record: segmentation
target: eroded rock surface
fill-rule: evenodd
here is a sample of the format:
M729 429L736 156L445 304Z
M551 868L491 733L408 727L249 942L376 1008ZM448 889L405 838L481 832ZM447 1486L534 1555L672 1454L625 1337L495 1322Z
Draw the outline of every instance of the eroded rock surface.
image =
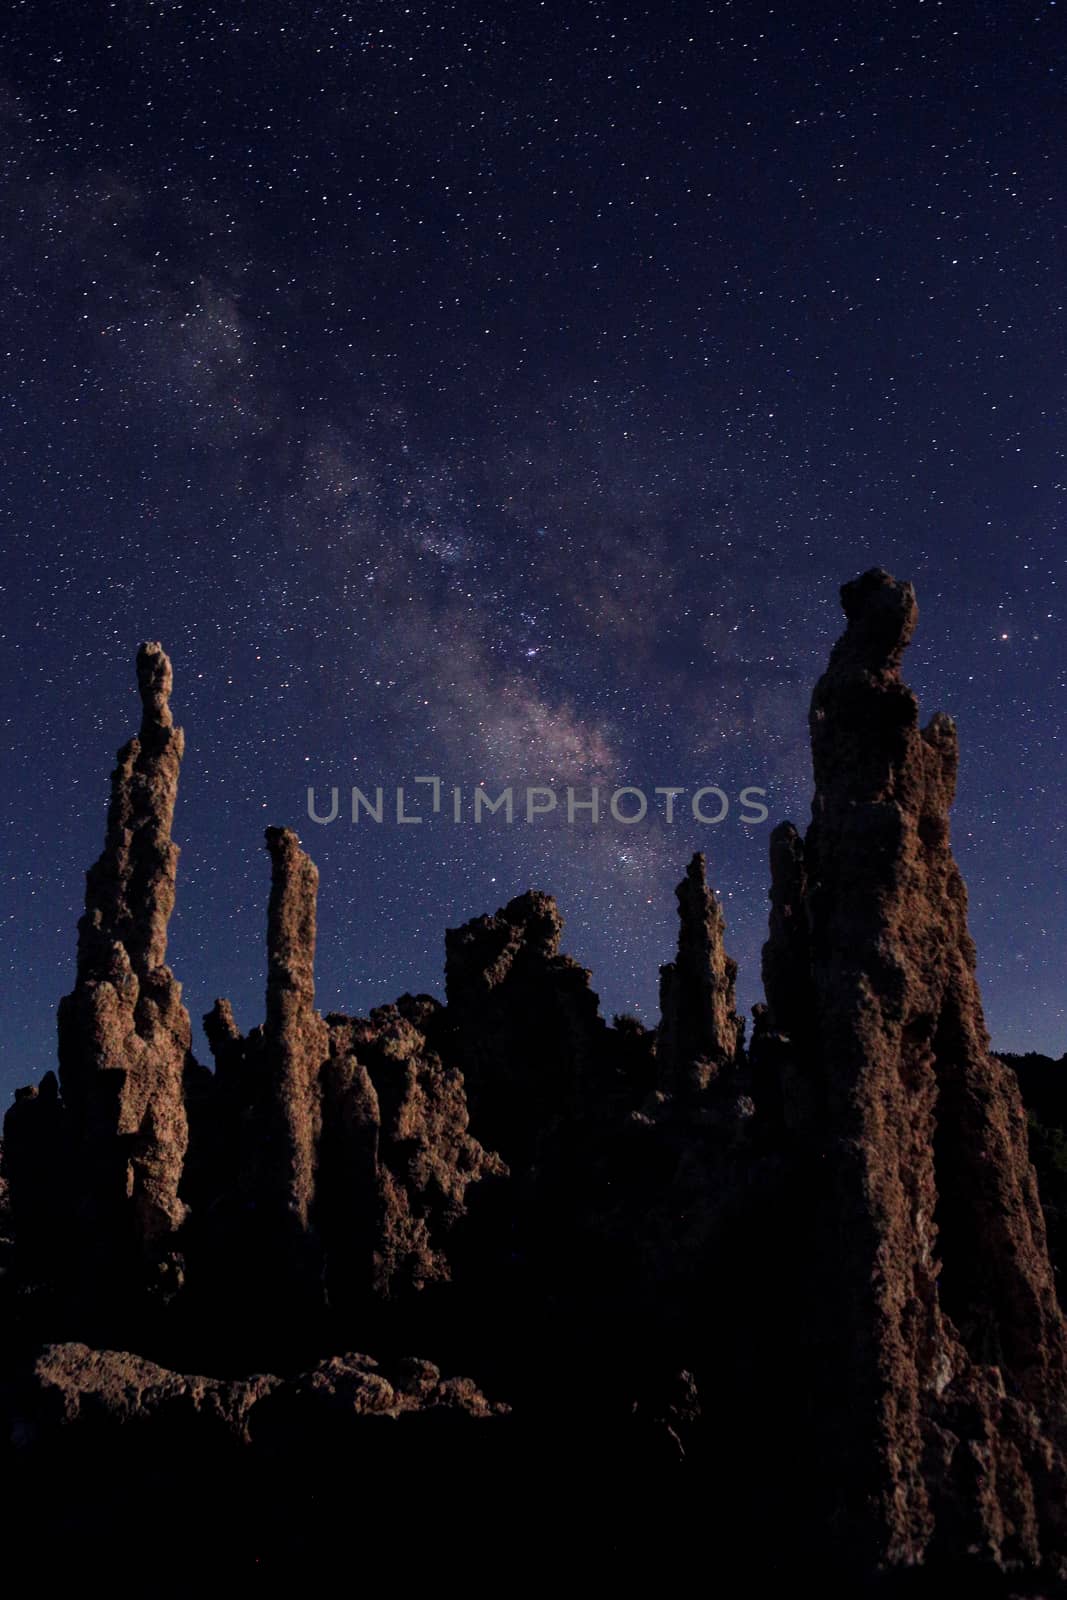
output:
M1032 1564L1062 1550L1067 1486L1063 1469L1067 1350L1017 1083L991 1052L975 978L975 950L967 928L965 889L950 849L948 818L958 769L955 727L943 714L920 726L916 698L901 680L900 663L918 616L912 587L873 570L842 589L848 626L814 692L810 716L816 789L808 835L778 829L772 840L772 920L764 967L770 1012L761 1031L775 1063L785 1124L792 1134L811 1297L810 1349L825 1362L816 1432L827 1468L829 1508L866 1560L905 1566L965 1544L1003 1565Z
M736 1012L735 991L737 964L724 948L725 923L720 903L707 883L705 855L698 852L691 859L685 877L675 890L679 908L679 938L676 959L660 968L660 1022L657 1047L661 1086L669 1093L701 1092L717 1076L737 1063L743 1035L743 1020Z
M45 1346L36 1359L13 1416L20 1445L31 1445L42 1434L86 1423L96 1430L141 1427L159 1417L172 1427L202 1424L205 1431L222 1429L235 1441L248 1444L270 1415L325 1412L347 1424L363 1416L392 1417L441 1408L479 1418L507 1415L507 1405L490 1402L468 1378L445 1378L434 1364L417 1358L397 1361L386 1375L372 1356L353 1353L328 1358L306 1373L288 1378L265 1374L230 1380L178 1373L130 1352L95 1349L78 1342Z
M169 714L170 668L158 644L137 657L144 718L114 772L105 849L88 878L74 991L61 1002L59 1072L20 1092L5 1119L6 1249L0 1317L11 1344L11 1426L51 1486L53 1440L74 1485L88 1482L98 1437L147 1440L150 1454L109 1456L117 1481L161 1481L196 1498L201 1470L236 1474L261 1542L291 1502L282 1463L316 1463L304 1495L309 1516L329 1497L345 1527L352 1487L332 1471L335 1458L361 1474L357 1499L407 1529L412 1460L463 1494L448 1418L479 1423L480 1505L498 1489L500 1549L529 1538L529 1511L501 1478L505 1461L561 1484L561 1460L576 1474L553 1515L596 1549L624 1548L643 1521L653 1570L663 1561L662 1515L680 1552L715 1551L716 1571L830 1571L857 1586L880 1574L1018 1575L1030 1593L1067 1581L1067 1338L1030 1151L1037 1149L1067 1238L1067 1091L1030 1096L1046 1122L1028 1126L1014 1071L991 1054L948 820L958 766L955 727L940 714L923 727L900 666L918 614L911 587L873 570L842 590L847 626L811 699L815 794L807 834L784 822L770 834L771 912L751 1045L745 1050L723 915L698 852L678 887L678 953L661 968L661 1024L602 1019L588 971L561 950L562 918L553 897L533 889L445 934L445 1002L409 993L358 1018L315 1009L316 869L290 829L270 828L265 1020L243 1033L224 999L204 1019L215 1071L193 1060L180 990L164 960L178 854L170 833L183 739ZM67 1502L74 1539L109 1525L80 1488ZM397 1355L413 1347L476 1379L442 1379L439 1365ZM518 1434L484 1391L513 1402ZM381 1357L330 1354L360 1346Z
M104 850L87 875L85 911L79 924L76 984L59 1006L59 1101L53 1076L47 1075L39 1093L15 1106L8 1139L14 1206L28 1221L26 1261L30 1271L53 1270L61 1260L69 1277L96 1284L96 1292L119 1296L148 1287L174 1292L182 1282L182 1256L177 1240L187 1212L179 1193L188 1139L183 1080L190 1056L191 1029L180 986L165 962L167 927L174 904L178 851L171 832L184 739L170 712L171 666L159 643L146 643L137 654L137 674L143 710L139 734L120 750L112 780Z
M205 1220L202 1252L211 1261L201 1299L227 1295L235 1316L257 1315L273 1297L281 1320L335 1313L344 1316L451 1279L448 1239L465 1215L469 1186L507 1170L471 1133L462 1072L442 1059L427 1037L442 1007L430 997L403 996L395 1005L377 1007L368 1018L321 1017L314 1006L317 871L291 830L266 830L273 871L268 920L267 1014L265 1024L242 1037L227 1001L219 1000L204 1021L217 1066L215 1082L202 1089L197 1120L204 1125L205 1162L197 1183Z

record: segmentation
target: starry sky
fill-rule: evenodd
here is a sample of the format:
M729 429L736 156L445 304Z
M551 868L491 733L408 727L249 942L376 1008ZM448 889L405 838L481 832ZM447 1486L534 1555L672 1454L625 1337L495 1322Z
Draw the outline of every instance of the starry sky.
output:
M841 626L838 585L873 564L917 584L921 621L906 670L926 717L942 708L958 719L963 765L954 822L990 1031L1001 1049L1067 1050L1065 571L1065 30L1054 3L761 4L520 0L508 5L178 0L7 0L0 23L2 475L0 486L0 1071L3 1095L54 1065L56 1000L71 987L85 869L100 851L114 751L137 729L136 645L158 637L175 663L174 711L188 741L174 834L183 851L169 956L194 1019L227 994L243 1028L262 1019L268 823L294 825L321 869L318 996L320 1008L362 1012L407 990L443 995L443 930L535 886L558 896L568 951L592 969L603 1009L656 1021L658 966L674 953L676 883L697 847L723 900L744 1008L758 999L770 825L810 813L807 699ZM408 809L428 811L428 773L446 786L601 788L719 785L735 803L719 826L654 801L642 822L385 822L345 821L348 789L408 784ZM307 819L307 785L341 787L342 817L325 827ZM747 784L767 789L770 822L745 826L735 798Z

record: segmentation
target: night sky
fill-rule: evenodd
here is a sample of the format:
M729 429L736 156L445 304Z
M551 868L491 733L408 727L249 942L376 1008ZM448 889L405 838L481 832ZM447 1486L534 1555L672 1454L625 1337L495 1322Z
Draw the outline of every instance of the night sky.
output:
M838 586L872 564L917 584L921 623L905 667L923 708L957 717L963 755L953 840L969 889L987 1019L1001 1049L1067 1050L1065 574L1065 5L993 4L354 4L6 0L0 28L3 422L0 599L0 1065L4 1095L54 1065L56 1001L71 985L85 870L101 850L113 755L138 725L134 658L141 639L159 638L175 663L174 711L188 742L174 835L183 850L169 956L195 1020L222 993L246 1029L263 1017L268 823L294 826L321 869L318 1005L358 1013L408 990L443 994L443 930L536 886L558 896L568 951L592 968L603 1009L656 1021L658 966L674 953L675 885L698 847L723 898L744 1009L758 999L770 825L810 814L807 700L842 624ZM465 792L513 785L643 787L651 805L641 821L347 822L347 789L408 784L408 810L429 810L425 773ZM734 803L720 826L695 823L687 796L719 784ZM306 786L341 786L342 818L328 827L307 820ZM770 823L744 825L735 797L746 784L767 788ZM652 790L683 787L673 825Z

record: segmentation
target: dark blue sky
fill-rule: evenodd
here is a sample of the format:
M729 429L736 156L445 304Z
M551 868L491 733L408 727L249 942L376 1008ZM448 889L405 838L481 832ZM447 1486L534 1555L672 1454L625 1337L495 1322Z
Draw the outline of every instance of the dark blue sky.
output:
M841 625L837 586L873 563L916 582L922 621L906 667L924 707L959 719L963 763L953 836L968 885L988 1022L1001 1048L1067 1049L1065 750L1065 31L1056 5L584 5L41 3L8 2L1 22L3 425L0 717L2 756L0 1063L5 1093L53 1065L56 999L70 987L84 870L99 852L114 750L136 729L136 644L159 637L172 656L188 752L174 834L184 849L170 955L194 1018L227 993L244 1027L262 1016L267 822L294 824L322 869L319 978L321 1007L361 1011L408 988L441 993L444 929L535 885L559 896L569 951L591 966L604 1008L654 1019L658 965L674 948L674 884L699 846L722 893L745 1006L757 999L769 826L658 824L313 825L304 814L307 783L392 787L422 772L474 784L765 786L773 819L808 820L807 697Z

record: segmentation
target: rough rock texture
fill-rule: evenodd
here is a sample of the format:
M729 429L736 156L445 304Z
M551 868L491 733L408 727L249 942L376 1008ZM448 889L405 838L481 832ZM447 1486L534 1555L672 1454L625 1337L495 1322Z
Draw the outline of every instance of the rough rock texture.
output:
M329 1197L323 1208L331 1241L331 1293L338 1302L369 1292L387 1298L452 1277L446 1243L465 1214L469 1185L508 1172L502 1160L471 1136L462 1073L445 1064L426 1038L442 1008L431 996L403 996L396 1004L375 1008L368 1019L329 1018L331 1057L323 1080L330 1138L323 1154L323 1182Z
M268 911L266 1017L263 1042L270 1097L277 1111L277 1166L271 1176L277 1181L281 1203L300 1229L308 1229L313 1197L314 1153L321 1125L317 1101L317 1077L329 1053L328 1029L314 1008L314 968L318 872L291 829L269 828L265 836L273 870Z
M177 1374L133 1353L91 1348L80 1342L46 1345L34 1360L30 1381L19 1396L12 1423L20 1446L33 1445L41 1433L82 1423L98 1427L142 1426L163 1415L172 1422L183 1414L219 1424L236 1439L248 1441L248 1417L253 1406L280 1383L280 1378L264 1374L232 1381Z
M428 1541L426 1577L458 1539L466 1558L471 1492L483 1503L507 1454L511 1422L506 1405L490 1402L469 1378L447 1377L429 1360L397 1357L382 1365L362 1353L333 1356L292 1377L264 1373L224 1380L175 1371L128 1352L64 1343L46 1345L0 1394L0 1420L12 1470L6 1482L5 1578L23 1593L61 1576L68 1581L139 1572L158 1594L185 1592L193 1584L215 1592L221 1577L244 1579L259 1588L272 1575L305 1582L317 1571L333 1577L351 1561L354 1529L388 1560L392 1551L409 1572L423 1537Z
M317 871L290 830L266 830L273 871L268 917L267 1015L264 1025L243 1038L224 999L203 1020L217 1066L214 1081L201 1085L193 1108L194 1156L201 1154L200 1168L190 1173L189 1190L205 1220L194 1232L203 1275L195 1287L204 1307L224 1301L236 1326L269 1314L275 1326L321 1315L348 1317L451 1278L448 1238L465 1215L468 1188L507 1169L470 1134L462 1072L442 1059L425 1034L442 1008L432 998L407 996L360 1019L335 1014L323 1019L314 1008Z
M282 1410L328 1411L344 1422L369 1415L393 1418L442 1406L478 1418L507 1415L507 1405L489 1402L468 1378L444 1378L434 1364L417 1358L396 1362L387 1377L373 1357L349 1353L322 1361L308 1372L288 1379L264 1373L231 1381L177 1373L132 1353L95 1349L79 1343L46 1345L33 1363L31 1380L20 1393L14 1423L21 1445L29 1445L43 1431L85 1423L112 1428L144 1425L161 1416L171 1425L198 1420L217 1434L219 1426L239 1443L248 1443L266 1424L266 1412L278 1415ZM270 1408L262 1405L271 1396Z
M697 853L678 889L678 955L661 969L661 1026L601 1018L588 971L561 951L562 918L551 896L532 890L446 934L445 1001L409 993L358 1018L315 1011L316 870L291 831L271 828L265 1022L242 1034L225 999L204 1018L216 1070L194 1062L178 986L163 963L177 857L169 832L182 742L168 710L169 670L157 645L138 658L145 724L118 760L104 853L89 877L75 991L60 1004L60 1072L19 1093L5 1121L0 1296L0 1396L20 1467L17 1515L80 1554L89 1541L107 1562L143 1528L136 1569L153 1578L160 1506L201 1563L221 1540L246 1576L284 1546L302 1571L331 1528L344 1555L353 1513L392 1549L418 1533L435 1559L479 1507L478 1549L511 1564L534 1543L567 1555L582 1545L600 1577L608 1551L628 1579L638 1552L657 1586L671 1560L787 1590L799 1572L861 1594L869 1580L929 1576L929 1592L995 1593L1004 1576L1032 1595L1067 1585L1067 1343L1041 1203L1067 1252L1067 1092L1050 1062L1017 1063L1031 1113L1028 1126L1014 1071L990 1053L948 823L956 772L955 729L940 715L923 728L899 667L917 615L911 587L872 571L842 590L848 624L811 701L816 794L806 837L786 822L770 835L771 913L751 1046L745 1050L722 914ZM445 1380L413 1347L478 1381ZM374 1347L382 1362L330 1352Z
M900 679L900 661L918 615L912 587L873 570L842 589L848 626L814 692L810 715L816 791L801 860L796 835L779 831L774 835L771 937L764 958L771 1015L765 1029L791 1064L779 1083L785 1119L797 1139L797 1207L805 1216L807 1278L813 1291L811 1349L823 1358L822 1413L814 1423L826 1472L829 1516L862 1563L908 1566L951 1549L972 1548L1001 1565L1030 1564L1063 1551L1067 1490L1062 1453L1067 1393L1067 1338L1056 1296L1020 1097L1013 1077L991 1053L975 979L975 950L966 926L966 893L949 846L948 816L958 767L955 728L942 714L921 729L915 697Z
M145 1284L172 1290L181 1284L182 1259L175 1242L187 1212L179 1193L188 1136L182 1081L190 1056L191 1026L178 983L165 963L167 926L174 904L178 849L170 835L184 741L169 708L171 666L159 643L146 643L138 651L137 672L143 710L140 732L120 751L112 778L105 847L87 876L85 912L79 924L77 984L59 1006L59 1076L61 1112L50 1074L36 1099L16 1108L14 1167L32 1185L51 1172L52 1201L41 1236L30 1245L47 1257L63 1251L84 1278L106 1277L115 1293ZM14 1179L16 1209L33 1208L28 1192Z
M735 1009L736 962L726 954L723 941L725 926L722 910L706 879L704 854L698 852L692 857L685 877L676 890L680 920L677 958L660 968L660 1021L657 1046L661 1087L667 1092L701 1091L722 1071L736 1064L743 1035L743 1021Z
M249 1315L274 1318L313 1309L322 1299L323 1259L314 1213L318 1149L322 1134L321 1075L330 1056L329 1028L315 1008L314 973L318 872L292 830L268 827L264 837L272 868L267 917L266 1015L264 1023L243 1038L227 1001L218 999L203 1023L216 1063L215 1080L201 1081L190 1098L194 1142L184 1191L193 1205L192 1241L213 1261L214 1289L229 1276L232 1297L245 1303Z
M324 1318L450 1281L447 1238L465 1215L469 1187L506 1169L471 1133L461 1070L425 1037L442 1007L425 996L378 1009L370 1019L321 1018L314 1004L317 870L290 829L269 828L265 837L271 864L265 1022L242 1036L228 1002L219 999L204 1021L217 1071L202 1068L190 1054L190 1026L178 985L164 961L178 854L170 834L183 741L170 713L171 667L158 644L143 645L136 661L144 712L140 734L121 751L113 780L104 852L87 877L86 911L79 926L77 984L59 1008L60 1071L19 1092L5 1120L4 1177L10 1188L16 1279L64 1307L72 1325L109 1338L134 1329L133 1304L149 1287L160 1305L180 1290L182 1327L206 1330L194 1351L253 1349L278 1350L298 1326L314 1343Z
M278 1258L277 1286L281 1296L308 1297L321 1277L320 1247L312 1228L317 1150L321 1129L319 1076L329 1055L329 1035L325 1022L314 1008L314 968L318 872L291 829L267 828L265 838L271 861L271 886L268 909L266 1010L259 1069L264 1079L264 1154L255 1201Z

